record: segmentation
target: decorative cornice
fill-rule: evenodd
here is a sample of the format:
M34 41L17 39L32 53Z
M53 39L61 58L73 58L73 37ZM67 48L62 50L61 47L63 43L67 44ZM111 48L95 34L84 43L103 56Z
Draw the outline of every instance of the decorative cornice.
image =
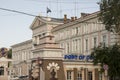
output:
M54 32L60 29L64 29L64 28L72 26L77 24L82 23L90 19L98 17L98 14L101 12L97 11L99 12L95 12L84 17L80 17L80 18L71 22L70 22L63 24L57 26L53 28L52 32Z
M28 40L17 44L11 46L12 48L16 47L27 44L32 43L32 39Z
M56 25L63 24L62 20L61 22L59 18L57 21L54 21L54 18L46 17L40 16L36 16L31 25L30 24L30 29L34 29L33 26L37 19L38 20L39 20L45 24L43 25L48 24L52 24ZM41 25L40 24L40 26L41 26ZM38 26L37 25L37 27L38 27ZM35 26L35 28L36 28L36 27Z
M62 50L64 48L60 48L50 47L42 47L44 48L40 48L32 50L31 51L33 52L44 51L47 50L45 51L50 50Z

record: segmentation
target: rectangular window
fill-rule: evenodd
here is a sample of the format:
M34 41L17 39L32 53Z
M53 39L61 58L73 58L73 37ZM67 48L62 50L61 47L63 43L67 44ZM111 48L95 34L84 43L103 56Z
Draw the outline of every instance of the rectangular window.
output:
M67 52L68 54L70 49L69 48L69 41L67 44Z
M99 80L102 80L102 74L103 73L99 72Z
M97 47L97 39L98 38L94 37L94 47Z
M75 39L75 52L77 52L78 46L77 45L77 41L79 40Z
M67 80L72 80L72 71L67 71Z
M88 50L88 39L84 40L86 41L86 53Z
M78 53L79 51L81 55L82 51L81 52L82 48L81 50L82 47L81 44L81 39L79 39L78 44L79 49Z
M78 33L78 27L76 27L76 36Z
M82 73L79 71L77 74L77 80L82 80Z
M88 80L93 80L92 77L92 72L88 72Z
M75 50L75 40L73 40L72 43L72 51L74 54Z
M4 75L4 67L0 67L0 76L3 75Z
M107 37L106 39L106 35L103 35L103 43L106 47L107 42L106 41Z

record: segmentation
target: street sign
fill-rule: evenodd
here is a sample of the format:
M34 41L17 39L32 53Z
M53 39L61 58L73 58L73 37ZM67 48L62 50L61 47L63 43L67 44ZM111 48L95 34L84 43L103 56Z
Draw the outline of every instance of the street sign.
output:
M104 64L103 66L104 70L108 70L108 65Z

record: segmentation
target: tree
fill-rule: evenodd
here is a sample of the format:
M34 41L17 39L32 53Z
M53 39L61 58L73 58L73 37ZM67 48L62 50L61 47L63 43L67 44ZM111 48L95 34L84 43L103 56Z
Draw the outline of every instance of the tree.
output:
M94 58L93 61L94 65L100 64L101 68L101 71L104 72L104 68L103 67L104 65L108 65L108 76L111 77L111 80L118 80L115 78L119 78L119 80L120 80L120 45L115 44L115 45L107 47L105 46L99 46L93 49L91 56Z
M105 23L105 28L109 31L111 31L119 34L120 36L120 0L101 0L100 5L100 15L99 19L103 22L104 25Z
M12 49L9 49L7 56L8 58L12 58Z

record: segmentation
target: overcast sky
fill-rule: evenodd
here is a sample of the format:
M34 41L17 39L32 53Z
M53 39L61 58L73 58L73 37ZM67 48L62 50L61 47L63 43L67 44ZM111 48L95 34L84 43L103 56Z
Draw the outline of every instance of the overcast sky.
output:
M53 17L59 18L63 18L64 14L66 14L69 16L67 17L75 16L80 17L80 14L81 12L90 13L94 12L99 11L99 5L97 5L97 2L99 2L99 0L0 0L0 8L4 8L8 9L15 10L31 14L36 15L40 14L42 16L46 16L46 7L50 8L52 12L48 14L48 16ZM8 11L0 10L0 47L4 47L11 48L9 47L15 44L20 43L24 41L28 40L32 38L32 32L29 27L34 19L34 17L22 14L12 12Z

